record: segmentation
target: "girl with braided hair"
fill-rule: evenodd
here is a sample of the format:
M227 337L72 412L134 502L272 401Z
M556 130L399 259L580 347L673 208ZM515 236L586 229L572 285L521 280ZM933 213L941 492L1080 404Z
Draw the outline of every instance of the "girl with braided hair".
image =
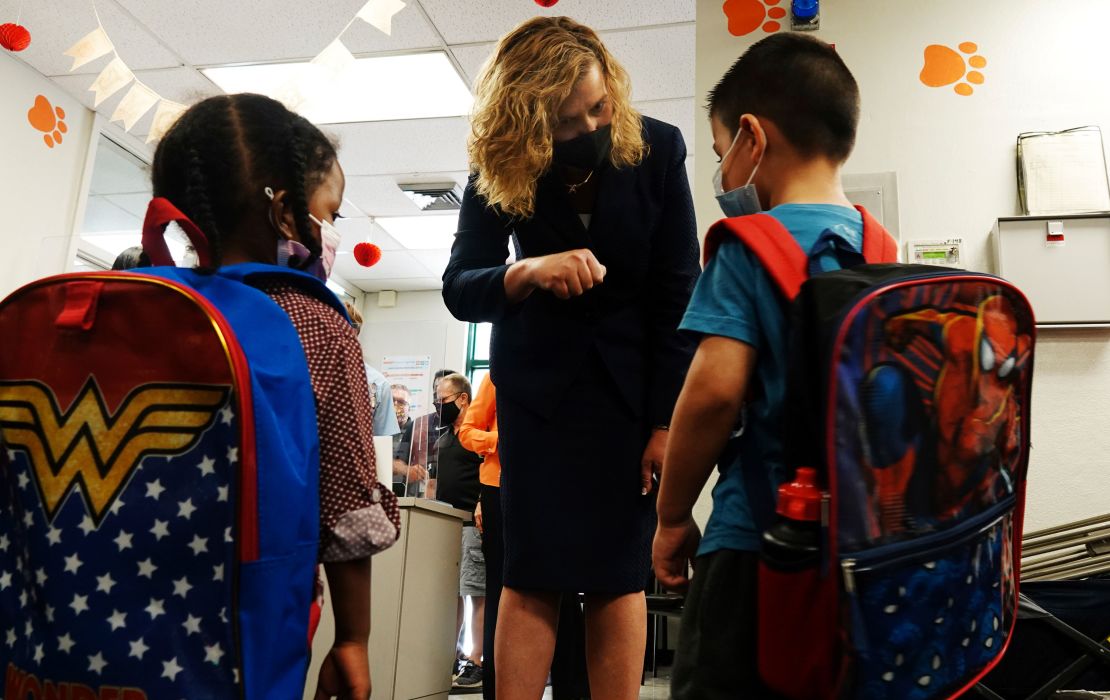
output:
M333 226L341 204L345 182L334 145L317 128L276 101L260 95L242 94L209 98L190 108L160 141L152 166L153 195L168 199L207 235L213 269L234 263L257 262L282 265L311 272L326 280L339 240ZM371 406L361 352L354 329L335 309L288 282L278 278L261 287L289 316L302 341L315 398L320 447L320 530L319 557L328 580L335 611L336 640L321 668L316 697L369 698L368 642L370 622L370 555L391 544L397 536L381 507L395 496L377 482L374 460Z

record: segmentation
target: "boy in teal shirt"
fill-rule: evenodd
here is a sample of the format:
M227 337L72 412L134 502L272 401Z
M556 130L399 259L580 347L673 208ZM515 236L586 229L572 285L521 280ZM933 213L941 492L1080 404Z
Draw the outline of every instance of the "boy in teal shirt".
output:
M702 274L680 328L702 336L672 419L658 500L659 521L653 553L656 576L668 588L682 590L689 585L672 682L674 700L706 700L771 697L758 678L756 643L756 579L760 533L772 524L777 487L786 479L782 456L787 330L786 303L758 260L739 240L731 239L722 244ZM783 33L762 39L737 60L709 95L709 112L720 169L715 183L721 205L727 217L767 210L825 270L837 267L833 255L812 250L819 236L829 229L858 251L862 242L862 218L843 193L840 170L853 148L859 114L859 91L853 76L831 46L808 36ZM703 538L692 518L692 508L716 463L721 473L713 492L713 510ZM695 576L687 579L687 563L695 563Z

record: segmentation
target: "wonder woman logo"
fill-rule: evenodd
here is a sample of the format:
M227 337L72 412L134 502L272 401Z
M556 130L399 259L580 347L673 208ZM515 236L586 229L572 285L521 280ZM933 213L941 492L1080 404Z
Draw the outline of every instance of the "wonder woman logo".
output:
M22 448L28 456L47 518L51 520L72 486L79 486L90 514L97 525L138 464L147 455L171 456L187 452L214 422L217 410L225 403L231 389L226 386L171 384L146 384L133 389L113 416L108 413L103 397L94 379L90 377L70 407L63 414L53 392L40 382L0 382L0 433L7 448Z

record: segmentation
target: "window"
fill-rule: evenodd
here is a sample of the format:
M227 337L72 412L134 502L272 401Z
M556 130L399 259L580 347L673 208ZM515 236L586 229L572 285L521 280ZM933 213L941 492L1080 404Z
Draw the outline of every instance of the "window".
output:
M468 338L466 367L465 371L475 391L489 372L489 352L492 324L488 323L470 324Z

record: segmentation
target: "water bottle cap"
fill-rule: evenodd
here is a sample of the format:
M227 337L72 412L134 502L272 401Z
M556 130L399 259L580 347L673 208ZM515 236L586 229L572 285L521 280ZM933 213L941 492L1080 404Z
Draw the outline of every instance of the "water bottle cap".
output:
M817 485L817 478L816 469L803 467L797 469L794 481L780 486L778 493L778 502L776 512L780 515L792 520L813 522L821 520L821 511L822 491Z

